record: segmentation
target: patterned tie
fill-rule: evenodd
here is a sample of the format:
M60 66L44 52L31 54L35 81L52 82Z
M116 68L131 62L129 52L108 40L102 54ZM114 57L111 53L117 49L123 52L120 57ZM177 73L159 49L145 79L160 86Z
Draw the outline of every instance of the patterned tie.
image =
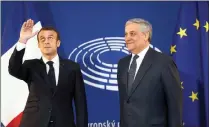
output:
M56 86L55 74L54 70L53 63L52 61L48 61L47 64L48 64L50 68L49 69L48 76L51 83L52 91L53 94L53 90Z
M132 88L132 83L133 85L136 70L137 66L137 64L136 59L140 56L136 55L133 57L133 60L130 67L128 74L128 93L130 93Z

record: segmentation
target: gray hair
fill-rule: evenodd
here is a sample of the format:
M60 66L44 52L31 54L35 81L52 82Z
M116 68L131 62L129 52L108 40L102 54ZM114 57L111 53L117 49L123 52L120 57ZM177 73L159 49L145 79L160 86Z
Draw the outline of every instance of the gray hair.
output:
M149 36L148 41L151 42L152 34L152 25L147 21L143 19L139 18L132 18L134 19L130 19L126 22L125 26L131 23L135 23L140 25L140 31L145 33L146 32L150 33L149 34Z

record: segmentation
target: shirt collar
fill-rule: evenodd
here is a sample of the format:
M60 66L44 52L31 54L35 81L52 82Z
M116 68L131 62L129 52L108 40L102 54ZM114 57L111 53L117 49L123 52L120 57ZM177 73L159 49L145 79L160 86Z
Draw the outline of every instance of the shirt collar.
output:
M136 55L138 55L140 59L143 59L149 48L149 46L146 47L146 48L141 51L141 52ZM132 60L133 58L136 54L132 54Z
M59 63L59 58L58 53L51 61L55 62L53 63L55 64ZM43 62L46 64L49 60L43 56L42 55Z

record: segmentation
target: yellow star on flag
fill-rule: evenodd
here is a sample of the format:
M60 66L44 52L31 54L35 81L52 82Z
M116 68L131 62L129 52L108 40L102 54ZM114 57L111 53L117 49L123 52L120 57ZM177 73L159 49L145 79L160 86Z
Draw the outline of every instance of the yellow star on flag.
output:
M204 27L205 27L206 31L207 33L209 29L209 25L207 21L206 22L206 23Z
M195 94L192 90L192 95L191 95L188 97L192 99L192 103L193 102L196 100L198 100L198 96L197 98L198 92L196 93Z
M176 46L177 45L172 46L171 44L170 52L171 54L177 51L176 50L176 48L175 50Z
M181 88L184 89L183 84L182 86L183 82L181 82Z
M184 29L180 28L180 30L177 34L181 35L180 36L181 39L183 36L187 36L186 31L186 29Z
M197 18L196 21L193 25L196 26L197 31L198 30L200 25L199 22L199 20Z

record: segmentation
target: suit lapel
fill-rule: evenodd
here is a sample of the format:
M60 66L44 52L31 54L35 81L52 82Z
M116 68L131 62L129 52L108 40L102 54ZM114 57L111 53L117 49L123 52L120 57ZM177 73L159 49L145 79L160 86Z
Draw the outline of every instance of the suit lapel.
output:
M48 77L46 70L46 66L41 57L40 62L41 68L40 72L41 70L40 75L41 76L45 83L44 84L46 89L50 90L51 91L50 88L51 87ZM51 92L50 92L50 93L51 93Z
M131 59L131 55L130 54L127 58L127 60L124 60L124 62L122 66L123 66L122 71L121 71L123 76L122 77L122 83L126 85L124 86L127 94L128 94L128 74L129 64Z
M151 66L152 64L152 58L153 60L152 55L152 50L150 47L146 54L142 62L136 75L135 79L133 83L131 93L130 91L129 97L130 99L130 97L134 92L139 85L141 81Z
M65 74L64 63L62 59L63 58L59 58L60 62L59 70L58 83L56 86L57 87L52 88L54 89L54 93L52 95L53 98L56 93L58 89L60 84L62 84L62 81L66 80L63 78L65 77L64 74ZM51 87L50 81L47 74L46 70L46 66L41 57L40 61L41 65L41 74L40 74L44 81L45 81L45 85L47 89L51 91L50 89Z

